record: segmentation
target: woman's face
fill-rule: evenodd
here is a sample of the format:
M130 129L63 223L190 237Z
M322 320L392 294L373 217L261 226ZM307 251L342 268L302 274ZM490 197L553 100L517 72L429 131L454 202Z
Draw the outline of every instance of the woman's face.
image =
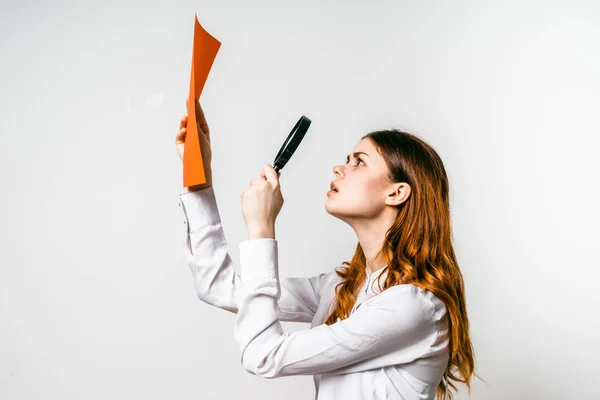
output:
M379 217L386 207L386 203L389 193L393 193L394 189L392 185L387 179L388 169L383 158L376 150L370 139L364 138L356 145L349 156L349 162L334 167L333 171L336 177L333 183L338 191L328 193L325 208L328 213L348 222L373 219Z

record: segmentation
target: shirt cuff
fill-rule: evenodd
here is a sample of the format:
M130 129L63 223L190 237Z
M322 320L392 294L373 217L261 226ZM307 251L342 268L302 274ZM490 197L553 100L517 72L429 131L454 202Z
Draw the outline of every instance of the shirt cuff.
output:
M255 279L279 279L278 262L278 251L277 240L272 238L256 238L254 239L246 240L239 243L240 267L240 277L242 281L247 281Z
M221 223L220 215L219 212L213 187L209 187L204 189L196 191L189 191L183 192L178 195L179 199L179 206L182 208L185 220L189 230L193 231L203 226L213 224Z

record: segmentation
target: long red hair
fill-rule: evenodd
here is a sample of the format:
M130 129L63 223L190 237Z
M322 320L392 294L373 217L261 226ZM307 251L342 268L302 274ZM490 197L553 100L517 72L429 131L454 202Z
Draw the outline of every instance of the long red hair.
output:
M388 179L393 182L407 182L411 188L411 193L406 201L398 206L399 210L396 220L388 230L380 251L386 262L388 272L382 290L401 283L411 284L433 293L446 305L450 324L450 357L447 368L436 392L436 399L442 399L448 391L449 399L453 397L444 381L456 391L456 387L450 380L464 383L471 393L470 377L474 372L474 353L469 334L469 322L467 314L463 279L453 247L449 198L449 182L442 160L432 147L416 135L395 129L371 132L360 139L369 138L385 160L390 173ZM359 242L351 262L342 262L347 266L336 269L336 274L343 279L336 287L335 307L325 323L329 325L348 317L356 299L356 294L366 277L366 259Z

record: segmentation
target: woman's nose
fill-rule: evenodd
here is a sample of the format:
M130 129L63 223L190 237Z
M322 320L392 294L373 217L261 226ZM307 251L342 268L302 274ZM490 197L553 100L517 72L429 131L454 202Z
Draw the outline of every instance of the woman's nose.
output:
M341 175L341 169L339 165L337 165L333 167L333 172L336 176L340 177Z

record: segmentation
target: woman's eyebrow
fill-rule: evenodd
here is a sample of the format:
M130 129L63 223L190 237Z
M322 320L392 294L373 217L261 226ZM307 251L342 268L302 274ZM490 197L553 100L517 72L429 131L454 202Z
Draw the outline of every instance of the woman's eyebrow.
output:
M368 154L364 152L355 152L352 154L354 158L356 158L358 154L365 154L368 158ZM351 155L347 155L347 162L349 162L350 156Z

